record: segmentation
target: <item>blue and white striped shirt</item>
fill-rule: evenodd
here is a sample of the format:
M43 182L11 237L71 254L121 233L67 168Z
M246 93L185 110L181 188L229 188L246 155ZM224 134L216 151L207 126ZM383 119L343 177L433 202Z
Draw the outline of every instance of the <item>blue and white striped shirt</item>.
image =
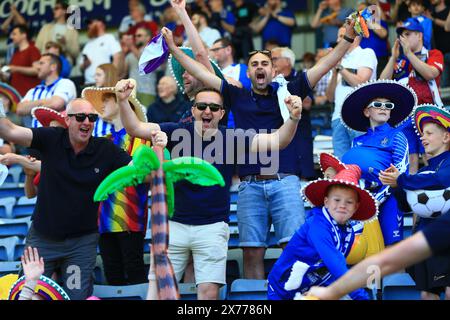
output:
M111 133L112 133L113 127L114 129L113 125L103 120L99 117L94 126L94 129L92 135L95 137L103 137Z
M77 94L75 85L70 79L59 78L51 84L46 86L45 81L33 88L29 90L25 96L22 100L22 102L27 101L35 101L41 99L49 99L55 96L61 97L64 101L66 107L69 102L77 97ZM42 127L42 125L36 120L38 119L33 118L31 124L32 128Z

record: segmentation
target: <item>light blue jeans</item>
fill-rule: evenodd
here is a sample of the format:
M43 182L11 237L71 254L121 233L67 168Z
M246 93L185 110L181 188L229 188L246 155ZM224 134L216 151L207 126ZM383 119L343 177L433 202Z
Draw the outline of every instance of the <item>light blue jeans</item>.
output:
M334 155L340 159L351 147L353 139L364 133L348 129L342 124L340 119L332 120L332 140L334 152Z
M243 181L239 186L239 195L237 203L237 211L240 245L242 247L268 247L270 236L270 231L271 223L273 223L276 237L279 244L288 242L297 229L304 223L305 215L303 201L300 195L300 180L296 175L291 175L279 180L269 180L254 182Z

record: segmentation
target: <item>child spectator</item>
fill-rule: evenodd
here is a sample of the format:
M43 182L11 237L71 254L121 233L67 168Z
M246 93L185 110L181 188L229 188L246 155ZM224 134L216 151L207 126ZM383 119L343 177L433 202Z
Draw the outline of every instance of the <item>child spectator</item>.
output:
M408 10L411 14L411 18L416 18L418 22L422 25L423 29L423 44L428 50L431 49L431 42L433 31L433 24L432 20L424 15L425 7L422 0L409 0Z

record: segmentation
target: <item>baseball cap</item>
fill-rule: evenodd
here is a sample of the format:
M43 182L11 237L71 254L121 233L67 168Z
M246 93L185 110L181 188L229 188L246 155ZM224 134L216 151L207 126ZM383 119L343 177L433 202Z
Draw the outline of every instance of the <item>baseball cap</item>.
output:
M398 35L401 35L402 34L404 30L415 31L419 32L424 33L424 30L420 22L417 18L408 18L403 24L403 25L397 28L396 31Z

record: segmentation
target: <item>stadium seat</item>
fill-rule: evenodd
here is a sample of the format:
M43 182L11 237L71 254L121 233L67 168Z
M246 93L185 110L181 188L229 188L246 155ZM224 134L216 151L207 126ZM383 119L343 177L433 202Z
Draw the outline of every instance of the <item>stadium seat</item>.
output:
M239 231L237 226L234 226L230 225L229 227L230 233L230 237L228 243L228 248L230 249L234 248L238 248L239 242Z
M416 289L414 280L413 280L408 273L397 273L383 277L382 284L382 300L420 300L420 291Z
M146 298L148 287L148 283L144 283L140 284L124 286L118 286L98 285L94 285L93 295L103 300L145 300Z
M178 287L180 295L180 300L197 300L197 288L195 283L178 283ZM225 284L220 288L219 293L219 300L226 300L227 294L227 285Z
M97 255L96 260L96 265L94 269L94 284L99 285L106 285L107 283L106 278L104 274L103 262L101 256L99 255Z
M18 274L21 267L21 263L19 262L13 262L10 261L6 262L0 262L0 277L4 276L8 274Z
M20 259L23 254L25 248L25 244L21 244L19 243L15 245L14 249L13 258L12 256L12 261L20 261Z
M29 227L31 223L29 218L23 218L19 219L0 219L0 237L4 237L15 236L25 237L27 235Z
M280 248L268 248L266 251L264 259L264 263L265 277L267 278L273 266L278 259L282 252L282 249Z
M3 197L5 198L0 198L0 218L5 219L11 219L13 216L13 208L16 203L16 198L14 197Z
M9 167L8 177L6 181L6 182L19 183L20 181L20 177L23 172L23 170L22 166L16 165L12 165L14 166ZM9 178L10 176L11 178L11 179ZM11 181L8 181L9 180Z
M232 283L230 291L228 295L228 300L267 300L267 280L245 279L237 279Z
M24 196L24 191L23 187L18 184L14 183L4 183L0 188L0 198L10 197L14 197L17 198L23 196Z
M19 243L19 238L15 236L11 237L9 237L0 239L0 261L14 261L14 249L17 243Z
M237 202L238 197L238 193L236 192L231 192L230 195L230 203L232 204L236 204Z

